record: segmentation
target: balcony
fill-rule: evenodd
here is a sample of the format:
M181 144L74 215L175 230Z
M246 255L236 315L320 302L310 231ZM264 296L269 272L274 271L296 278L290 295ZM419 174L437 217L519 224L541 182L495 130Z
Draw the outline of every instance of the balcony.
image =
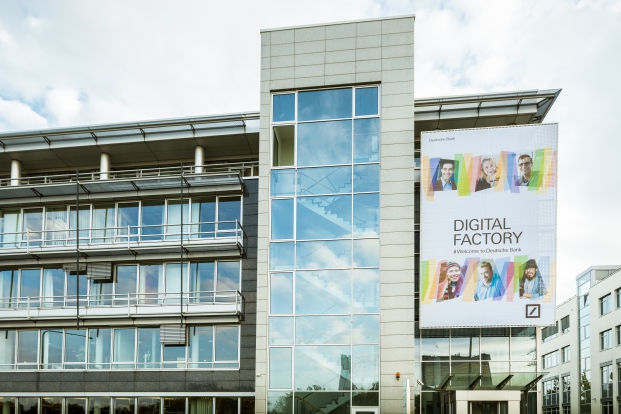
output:
M237 257L242 255L246 241L246 235L239 221L203 222L181 224L165 224L136 226L88 228L38 231L26 231L0 234L0 259L9 260L75 257L76 250L89 262L121 256L135 257L140 255L146 258L155 256L162 257L178 254L182 247L186 258L205 257L210 252L217 252L218 256Z
M207 291L176 293L140 293L80 295L79 300L80 319L84 321L85 326L91 326L94 319L105 319L109 324L110 319L119 318L161 318L174 317L179 318L181 314L194 317L205 316L234 316L238 321L243 320L245 301L240 291L236 290L229 291ZM76 308L79 301L75 294L65 296L45 296L0 298L0 321L33 320L68 320L76 318Z
M55 202L63 198L69 200L79 195L82 200L103 198L106 194L124 192L136 193L140 194L150 191L174 190L178 192L182 187L187 193L216 191L241 192L243 188L242 177L258 177L258 161L236 163L212 164L197 166L148 168L105 172L88 172L76 174L52 174L18 178L0 178L0 205L18 204L23 200L39 198L44 202L46 197L54 197Z

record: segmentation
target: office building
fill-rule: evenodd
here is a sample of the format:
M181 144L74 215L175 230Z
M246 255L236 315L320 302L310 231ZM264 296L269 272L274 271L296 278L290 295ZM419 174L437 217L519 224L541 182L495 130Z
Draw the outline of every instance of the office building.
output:
M561 90L536 90L414 100L414 16L261 31L261 89L260 112L0 134L3 179L0 183L1 270L0 345L3 375L0 388L5 414L28 413L245 413L399 413L410 407L412 412L430 413L438 410L517 413L526 402L531 413L537 407L538 353L535 327L420 330L418 326L418 283L420 167L420 135L422 131L536 124L542 122Z

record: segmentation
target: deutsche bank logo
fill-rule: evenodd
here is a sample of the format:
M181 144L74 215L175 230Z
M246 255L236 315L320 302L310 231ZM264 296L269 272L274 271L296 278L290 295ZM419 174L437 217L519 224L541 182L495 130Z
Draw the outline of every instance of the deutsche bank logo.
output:
M540 318L540 304L527 304L526 307L526 318Z

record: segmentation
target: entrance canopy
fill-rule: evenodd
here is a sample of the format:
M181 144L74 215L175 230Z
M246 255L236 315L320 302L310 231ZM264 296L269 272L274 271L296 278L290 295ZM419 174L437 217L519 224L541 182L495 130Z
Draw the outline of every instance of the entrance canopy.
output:
M549 372L498 372L496 373L486 373L482 374L474 373L458 373L445 375L436 389L440 391L451 390L449 391L460 390L512 390L527 391L534 387L538 381L542 379Z

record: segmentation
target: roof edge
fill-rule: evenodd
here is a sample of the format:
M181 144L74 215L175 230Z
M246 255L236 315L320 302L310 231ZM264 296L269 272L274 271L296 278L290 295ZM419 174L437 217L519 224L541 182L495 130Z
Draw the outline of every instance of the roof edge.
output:
M391 16L374 18L366 19L362 19L346 21L329 22L327 23L313 24L294 26L283 27L263 29L260 30L260 33L279 31L286 30L306 28L326 26L344 24L359 23L377 21L386 20L390 20L408 18L415 18L415 14L407 14L409 15Z

